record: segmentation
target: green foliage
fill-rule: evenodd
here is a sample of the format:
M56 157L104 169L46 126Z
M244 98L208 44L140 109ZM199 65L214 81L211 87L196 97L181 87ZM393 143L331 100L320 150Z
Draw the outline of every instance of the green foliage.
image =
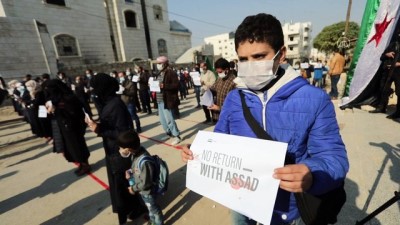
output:
M324 27L322 31L315 37L313 44L314 48L316 48L320 51L324 51L328 53L332 52L333 51L337 48L337 42L339 38L343 37L343 33L345 29L345 22L338 22L340 23L333 24L329 26ZM354 22L349 22L349 24L348 31L346 36L349 40L353 40L357 39L360 28L358 24ZM350 41L350 47L347 49L353 49L355 45L355 41Z

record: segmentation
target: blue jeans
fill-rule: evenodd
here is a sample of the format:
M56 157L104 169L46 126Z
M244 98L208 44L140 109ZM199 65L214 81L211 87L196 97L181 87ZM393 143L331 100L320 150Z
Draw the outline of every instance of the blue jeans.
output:
M250 218L239 213L234 211L230 211L232 212L232 224L235 225L257 225L257 221L250 219ZM271 223L271 225L299 225L301 220L302 219L297 219L291 222L280 224Z
M158 102L158 109L160 120L160 122L163 128L166 133L175 137L176 137L180 135L180 131L179 131L176 123L174 119L173 114L171 109L165 109L164 106L164 102L160 101L162 102Z
M194 85L194 89L195 93L198 106L200 105L200 96L201 86L198 86Z
M156 199L154 195L141 195L142 198L145 204L148 209L151 222L156 225L160 225L164 224L163 221L163 215L161 210L159 206L156 202Z
M131 116L131 119L135 121L136 129L141 130L141 127L139 118L136 112L136 108L134 103L128 103L127 108Z
M338 95L338 90L337 85L340 79L340 74L336 75L331 75L331 89L330 96L332 97L336 97L337 99Z

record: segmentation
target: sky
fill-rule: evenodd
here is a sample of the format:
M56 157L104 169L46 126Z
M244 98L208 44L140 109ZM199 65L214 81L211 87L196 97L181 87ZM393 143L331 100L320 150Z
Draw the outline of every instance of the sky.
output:
M192 46L197 46L203 44L205 37L221 34L234 31L246 16L261 13L267 13L275 16L283 24L286 22L312 22L313 29L311 35L315 37L321 32L324 27L346 20L347 9L349 0L204 0L200 1L192 0L168 0L169 19L178 21L192 32ZM352 3L350 21L354 21L360 25L367 0L353 0Z

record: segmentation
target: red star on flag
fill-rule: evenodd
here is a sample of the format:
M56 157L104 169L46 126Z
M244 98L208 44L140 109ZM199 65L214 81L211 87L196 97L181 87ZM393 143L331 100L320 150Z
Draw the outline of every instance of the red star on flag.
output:
M393 18L388 21L387 18L387 12L385 18L382 22L383 23L376 23L375 26L375 30L376 32L368 42L369 43L374 40L375 40L376 46L375 44L376 48L378 46L380 41L381 41L382 36L386 29L392 21L393 19Z
M388 14L386 12L386 15L382 23L376 23L375 26L376 33L375 34L368 42L369 43L375 40L376 44L376 48L379 44L383 34L391 22L392 22L393 18L391 18L388 22L387 19Z

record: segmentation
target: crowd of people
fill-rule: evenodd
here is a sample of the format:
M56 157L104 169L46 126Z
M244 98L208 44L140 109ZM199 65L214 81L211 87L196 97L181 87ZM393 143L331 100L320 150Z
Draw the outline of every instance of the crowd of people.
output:
M155 110L165 134L164 142L172 138L171 145L178 145L182 140L181 133L175 120L180 117L179 104L189 96L189 90L193 89L197 105L195 109L202 109L205 119L204 124L215 125L215 132L251 137L258 137L242 113L242 104L246 103L259 126L274 140L289 143L287 156L291 161L283 167L275 169L273 178L281 180L273 216L272 224L298 224L300 220L298 207L293 193L306 192L317 195L342 187L349 165L345 147L340 135L332 101L338 98L337 84L344 69L345 60L342 52L336 51L329 63L318 61L312 64L305 61L291 66L288 61L284 44L281 23L270 14L259 14L245 18L235 33L235 44L239 62L230 62L223 58L217 59L212 69L205 61L195 65L191 68L175 68L166 57L162 55L155 60L156 68L149 70L139 66L132 70L128 67L125 71L97 72L87 69L84 74L71 77L62 72L57 73L57 78L51 79L48 73L34 79L28 73L23 81L11 80L8 84L8 89L15 111L29 123L33 134L51 144L54 152L62 153L68 162L73 162L80 165L74 174L81 176L91 171L89 160L90 152L84 137L87 129L102 138L105 152L105 158L113 212L117 213L120 225L126 223L128 218L133 219L145 212L149 213L151 223L156 224L163 224L162 212L151 194L151 186L146 186L147 179L141 178L144 186L133 186L128 183L127 171L133 167L134 159L128 155L149 154L140 144L138 133L144 132L138 113L152 115ZM257 222L237 212L232 212L233 224L255 224ZM184 161L194 160L189 145L184 145L181 156ZM329 95L324 90L327 75L331 81L331 89ZM212 94L212 102L204 105L206 92ZM399 103L393 117L400 117ZM388 50L383 56L392 58L392 51ZM152 90L151 84L157 83L159 90ZM149 177L154 175L151 168L146 168ZM1 89L6 89L6 84L2 78ZM90 104L94 105L97 113L93 112ZM385 107L378 112L387 112ZM134 193L140 193L140 198Z

